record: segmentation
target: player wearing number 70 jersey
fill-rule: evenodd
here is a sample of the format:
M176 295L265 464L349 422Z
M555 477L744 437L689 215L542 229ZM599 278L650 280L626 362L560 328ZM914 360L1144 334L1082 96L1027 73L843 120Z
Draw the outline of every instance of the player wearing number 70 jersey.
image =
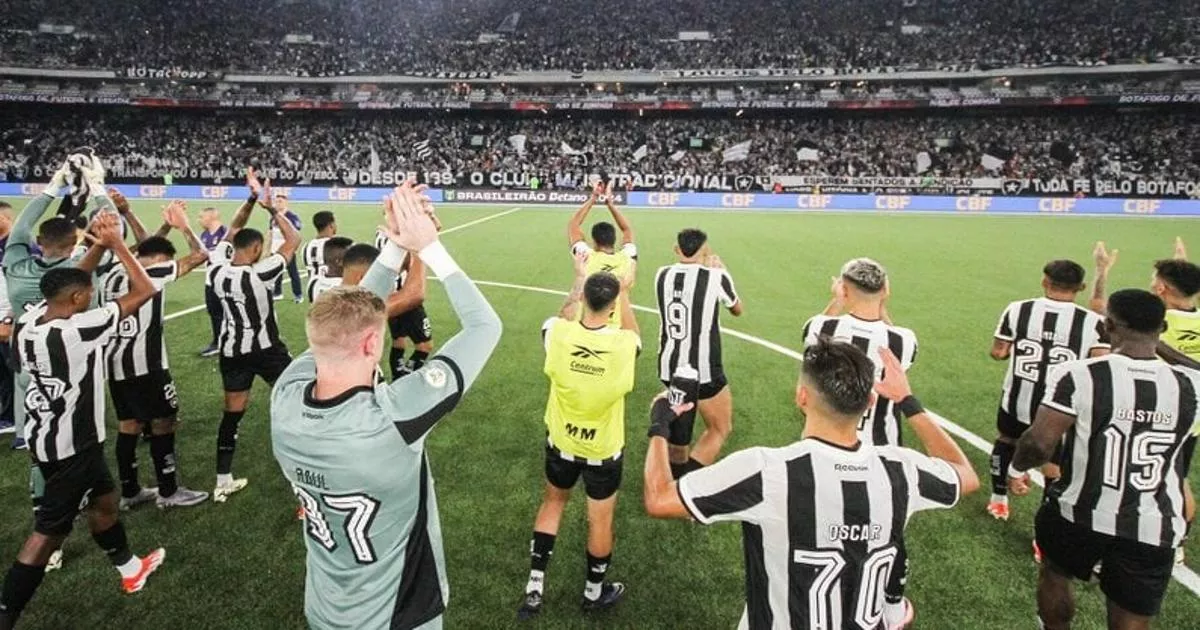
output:
M1009 516L1006 473L1015 451L1016 442L1030 426L1044 394L1046 375L1052 365L1106 353L1109 347L1101 316L1075 303L1078 294L1085 289L1083 268L1071 260L1054 260L1043 268L1043 297L1010 303L1002 314L994 336L991 355L995 360L1008 360L1008 366L997 414L998 435L991 456L992 496L986 510L996 519L1007 520ZM1053 479L1059 474L1052 460L1043 472Z
M853 345L824 338L807 347L794 401L806 417L801 440L781 448L747 448L673 482L670 475L666 439L677 416L687 411L688 403L672 409L669 398L656 399L651 415L650 443L645 466L645 507L656 518L691 518L706 525L727 520L741 522L746 567L745 609L739 629L821 628L831 630L877 630L903 627L904 620L890 620L885 613L885 585L900 563L898 555L910 516L920 511L954 506L962 495L978 489L979 480L959 447L924 411L912 393L897 358L884 348L877 355L885 365L885 379L877 385L875 364ZM873 446L858 439L857 423L873 402L873 390L897 403L929 456L899 446Z
M476 379L499 341L502 326L495 312L438 241L431 219L422 209L423 199L407 184L397 190L390 203L399 216L389 227L390 240L358 286L334 287L317 298L305 322L310 349L289 365L271 393L272 448L304 511L307 554L305 613L311 629L439 629L449 594L436 497L424 448L426 437ZM463 329L419 370L388 384L375 384L374 375L385 346L385 299L393 289L403 257L402 248L416 252L443 284Z

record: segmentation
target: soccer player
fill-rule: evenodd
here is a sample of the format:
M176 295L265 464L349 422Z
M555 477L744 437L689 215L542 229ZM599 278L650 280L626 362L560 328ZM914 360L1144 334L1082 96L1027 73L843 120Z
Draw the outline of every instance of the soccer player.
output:
M343 286L358 286L380 253L379 249L367 243L356 243L347 249L343 256L342 269Z
M575 253L575 284L557 317L550 318L543 326L545 352L544 372L550 380L550 392L544 417L547 428L544 471L546 479L543 499L535 518L531 548L531 571L517 619L530 619L541 611L545 589L545 576L565 507L578 480L582 477L588 505L587 572L582 607L586 613L616 606L626 591L624 584L605 581L613 549L613 517L623 469L625 397L634 388L636 359L641 349L639 330L628 295L636 269L631 265L621 280L609 272L588 273L588 253ZM610 328L611 314L620 305L621 329Z
M672 471L677 478L690 471L715 462L732 429L733 413L732 394L722 362L719 315L722 307L735 317L743 314L744 306L735 289L732 278L719 257L712 253L705 233L697 229L686 229L678 233L675 252L680 262L660 269L656 273L655 288L660 319L659 344L659 378L665 385L682 365L692 367L699 372L700 392L697 408L706 426L694 449L690 451L695 413L690 411L682 421L675 424L670 438Z
M271 212L271 218L269 222L271 238L270 253L275 254L281 252L287 240L285 229L282 223L287 222L292 226L292 230L298 234L302 226L301 218L289 209L289 197L284 191L278 191L272 198L260 199L260 204ZM286 270L291 286L294 302L298 304L302 302L302 286L295 255L287 259ZM274 299L282 299L283 279L281 274L276 280L274 286ZM269 179L266 184L270 190Z
M417 304L405 310L389 307L389 330L392 340L388 363L393 380L421 368L433 349L433 331L431 321L423 305L424 287L424 272L414 270L419 261L407 254L395 287L395 292L401 292L411 279L422 283L419 292L423 299ZM381 251L386 247L387 238L385 233L378 231L376 237L375 248ZM415 347L409 360L405 361L406 339L411 340ZM436 228L440 232L443 226L434 214L430 213ZM421 278L413 278L417 274Z
M29 387L23 394L28 420L26 435L33 459L44 479L45 489L35 516L34 530L22 547L0 590L0 630L12 629L43 579L47 563L70 532L77 514L85 511L91 535L120 573L125 593L140 591L149 575L161 565L166 552L159 548L142 559L132 554L118 512L118 496L103 456L102 444L105 438L104 347L118 332L121 319L136 313L155 293L154 285L121 238L121 228L115 214L104 213L94 223L97 242L110 249L126 269L131 289L115 302L88 311L94 295L91 273L64 265L47 270L39 282L46 300L23 315L16 326L14 345L22 371L29 376Z
M0 435L15 434L15 423L13 417L14 389L14 375L11 368L11 350L9 344L13 319L13 313L8 297L3 268L0 266ZM12 206L6 202L0 201L0 260L2 260L14 219Z
M333 213L329 211L319 211L313 215L312 221L318 235L304 246L304 263L310 279L310 284L314 278L318 277L324 273L326 263L324 257L324 251L325 243L331 238L337 235L337 224Z
M408 257L405 252L406 260L405 265L410 268L404 279L400 290L391 292L387 297L385 304L389 320L420 306L424 301L426 288L425 267L419 257ZM358 243L347 249L343 257L343 286L359 286L367 271L379 255L379 250L365 243Z
M79 267L91 274L99 263L99 256L89 258L76 251L76 229L71 220L57 216L41 221L51 204L59 195L68 193L68 178L72 177L70 167L65 163L54 175L42 193L29 202L19 215L8 238L3 260L9 303L14 313L20 314L44 300L40 287L40 279L52 268ZM93 203L115 211L111 201L104 192L104 170L97 159L83 171L83 176L89 180L88 189L97 193L93 198ZM24 435L25 410L23 405L14 405L15 435L13 441L13 449L26 449ZM18 368L15 379L15 392L24 392L29 384L29 376ZM37 228L36 247L40 247L41 255L35 256L33 230ZM99 253L103 248L95 248Z
M568 243L573 256L584 254L588 255L587 273L609 272L620 278L625 278L637 259L637 248L634 241L635 234L630 223L614 203L611 191L606 192L604 184L598 181L588 199L571 218L568 225ZM588 243L585 239L582 226L595 203L602 197L617 227L607 222L599 222L593 225L591 230L592 244ZM613 316L609 323L611 327L620 328L621 307L614 309ZM621 230L622 242L620 251L616 250L616 229Z
M394 215L388 230L391 239L359 287L341 286L320 295L305 318L310 349L298 357L279 380L271 396L272 440L274 454L305 512L307 558L305 612L310 627L328 629L440 629L449 592L435 490L425 450L426 438L475 382L501 337L501 323L496 313L442 245L415 189L406 184L395 191ZM463 327L420 371L389 384L374 385L373 376L383 353L386 317L383 300L392 288L406 248L417 253L442 282Z
M343 258L347 249L354 244L350 238L333 236L321 239L320 272L314 275L310 273L309 281L306 294L311 305L321 293L343 283ZM312 248L310 243L306 250Z
M213 495L214 502L225 503L230 495L244 488L248 482L246 478L233 478L232 468L239 424L245 414L253 382L256 376L273 386L291 361L287 347L280 338L271 287L281 277L300 245L300 235L290 221L278 218L281 211L272 206L269 184L264 190L252 173L247 179L252 193L233 218L230 234L211 255L213 266L208 272L209 279L223 308L222 331L220 337L220 368L225 394L223 415L217 437L217 481ZM255 229L244 227L257 199L262 203L284 235L284 242L276 253L263 257L263 235Z
M1008 485L1007 472L1015 451L1017 441L1031 425L1044 394L1047 372L1058 363L1106 354L1109 349L1102 316L1076 304L1075 299L1085 288L1083 267L1071 260L1054 260L1044 266L1042 279L1043 297L1015 302L1008 305L1000 317L991 348L991 357L998 361L1008 361L1008 366L997 414L997 436L991 456L992 495L986 510L997 520L1009 519ZM1048 483L1058 476L1057 466L1052 462L1043 469Z
M901 628L913 618L911 603L903 607L898 618L885 603L885 585L898 567L908 519L918 511L953 507L961 496L977 490L980 481L959 446L928 416L912 393L899 360L885 346L877 351L885 367L883 380L877 382L876 364L852 344L821 338L806 347L795 402L805 416L802 440L780 448L757 447L736 452L715 463L672 482L668 451L669 426L689 407L685 396L675 408L665 396L653 402L645 471L645 508L652 518L690 518L705 525L723 521L742 521L746 564L746 605L740 628ZM873 390L899 407L929 456L897 445L873 445L862 440L858 422L874 404Z
M1048 461L1065 437L1060 478L1050 487L1035 520L1037 542L1043 554L1038 586L1038 610L1042 627L1053 630L1069 628L1075 610L1072 578L1088 581L1098 561L1100 588L1108 600L1109 628L1147 628L1161 606L1174 564L1174 549L1181 544L1186 528L1182 487L1191 455L1188 444L1200 404L1200 373L1168 365L1156 357L1159 336L1164 327L1166 306L1158 297L1144 290L1121 290L1109 297L1105 324L1114 352L1102 357L1064 363L1052 369L1046 383L1046 393L1033 424L1020 439L1009 471L1011 492L1020 496L1030 490L1027 471Z
M154 297L120 322L115 340L108 346L107 363L111 395L119 424L116 446L116 458L121 490L120 509L125 510L154 500L160 508L198 505L210 495L180 486L177 479L175 441L178 401L176 386L169 369L164 337L164 287L208 261L208 254L189 225L184 201L175 201L163 212L166 224L184 234L190 250L188 255L177 260L175 247L167 238L155 235L138 244L137 258L156 289ZM148 425L150 430L149 444L157 482L157 488L142 488L138 479L137 456L138 437ZM124 268L118 267L106 274L101 281L104 303L115 302L131 289L131 280Z
M202 210L199 217L200 224L202 228L200 239L206 250L210 255L226 237L229 229L222 223L220 213L216 208L209 207ZM212 334L209 345L199 353L201 357L213 357L220 353L217 343L221 328L222 314L222 305L212 288L207 272L206 274L205 295L205 303L206 311L209 317ZM205 268L206 272L212 267L210 262Z

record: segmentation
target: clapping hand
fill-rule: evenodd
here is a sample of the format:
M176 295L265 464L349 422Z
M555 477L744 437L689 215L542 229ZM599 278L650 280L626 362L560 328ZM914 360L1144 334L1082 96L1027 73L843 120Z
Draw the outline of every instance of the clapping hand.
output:
M181 200L174 200L164 208L162 217L165 223L174 229L181 230L186 230L189 226L187 214L187 203Z
M415 187L411 181L407 181L395 188L390 196L385 199L387 225L382 228L391 242L408 251L417 252L438 241L438 233L432 217L433 208L432 203L423 193L424 187Z
M879 349L879 356L883 364L883 378L875 386L875 391L880 395L893 402L899 402L913 394L905 371L899 360L891 350L885 347Z
M1093 254L1097 269L1099 273L1107 273L1116 262L1120 251L1115 249L1109 252L1104 241L1098 241L1095 247Z

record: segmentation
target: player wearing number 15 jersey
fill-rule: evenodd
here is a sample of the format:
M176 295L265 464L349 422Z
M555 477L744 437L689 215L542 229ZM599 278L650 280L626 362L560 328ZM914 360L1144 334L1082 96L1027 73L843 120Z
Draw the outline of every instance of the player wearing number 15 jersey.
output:
M1037 541L1044 555L1038 586L1038 606L1043 628L1069 628L1074 611L1071 578L1088 580L1099 561L1100 590L1108 597L1109 628L1146 628L1158 612L1173 570L1174 554L1185 534L1183 486L1195 442L1189 440L1200 406L1200 372L1168 365L1156 356L1159 335L1163 329L1166 307L1156 296L1144 290L1122 290L1110 296L1105 328L1112 340L1114 352L1104 357L1068 362L1050 369L1044 398L1032 427L1020 438L1009 474L1016 495L1029 491L1026 471L1047 461L1062 442L1061 477L1051 485L1035 521Z
M739 628L748 629L822 628L832 630L890 630L903 627L912 617L912 605L900 606L895 617L885 607L885 585L900 565L899 553L910 517L918 511L950 507L978 487L978 479L958 445L921 409L896 358L883 348L880 356L886 367L884 380L877 385L875 365L854 345L822 338L807 347L794 401L806 417L802 440L780 448L749 448L672 482L665 438L685 406L672 408L668 397L654 401L644 481L646 511L656 518L690 518L704 524L726 521L741 522L746 574L745 609ZM859 439L857 425L872 403L873 389L898 404L928 455L897 446L873 446Z
M1055 364L1106 353L1109 347L1101 316L1075 303L1077 296L1085 288L1083 267L1073 261L1056 259L1043 268L1043 297L1015 302L1006 307L995 332L991 353L993 359L1009 361L997 415L998 434L991 456L992 495L987 510L995 519L1006 520L1009 516L1006 472L1012 460L1016 442L1030 425L1043 397L1047 372ZM1045 472L1052 479L1058 474L1052 465Z
M672 426L672 433L669 439L673 474L678 478L691 471L714 462L732 430L733 409L732 396L722 361L719 315L723 307L736 317L742 314L743 306L730 275L719 258L712 253L705 233L697 229L684 229L678 235L675 250L680 262L659 269L654 280L660 323L659 346L659 377L665 386L679 368L685 366L697 370L700 384L697 410L707 427L689 454L696 412L690 412Z
M424 442L437 423L451 411L478 376L500 339L500 318L439 242L410 185L402 187L406 216L359 286L334 287L317 298L305 320L310 348L288 367L271 393L272 450L303 509L307 552L305 611L309 627L320 630L440 629L449 593L436 496ZM389 384L377 384L374 378L385 344L385 299L392 290L404 253L397 244L416 252L444 285L451 304L461 321L462 330L420 369Z

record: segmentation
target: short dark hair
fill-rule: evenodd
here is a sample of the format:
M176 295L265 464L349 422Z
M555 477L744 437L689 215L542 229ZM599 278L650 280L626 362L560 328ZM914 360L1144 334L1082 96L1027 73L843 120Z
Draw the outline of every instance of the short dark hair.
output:
M378 249L367 243L357 243L345 250L342 262L343 266L368 266L373 263L380 253Z
M1071 260L1061 259L1048 262L1043 269L1043 273L1053 288L1065 291L1078 291L1084 286L1085 270L1081 265Z
M54 300L67 291L73 291L92 287L92 280L89 273L80 269L72 267L57 267L48 270L39 283L40 290L44 298L48 300Z
M597 247L611 247L615 246L616 240L616 229L611 223L605 222L599 222L592 226L591 233L593 241Z
M587 278L584 285L584 298L590 310L594 312L599 312L605 310L614 303L620 292L620 282L614 274L607 272L597 272Z
M804 350L802 371L805 381L813 387L822 399L833 411L844 416L860 417L870 404L875 382L875 367L862 350L848 343L833 340L825 336L821 336Z
M7 209L12 209L13 207L10 203L6 201L0 200L0 210Z
M1191 297L1200 292L1200 267L1190 261L1169 259L1157 261L1154 266L1157 274L1162 280L1184 296Z
M318 232L324 230L335 222L334 214L330 211L319 211L313 215L312 221L315 228Z
M323 249L324 260L327 265L331 264L340 268L344 263L345 252L354 244L352 239L344 237L331 237L325 243Z
M239 250L246 249L262 243L264 239L262 233L256 229L252 228L242 228L235 233L232 240L234 247Z
M1113 293L1108 299L1108 317L1116 325L1138 333L1156 335L1162 332L1165 319L1166 307L1163 301L1148 291L1140 289L1125 289Z
M173 259L176 255L177 251L173 243L167 238L160 236L151 236L146 239L137 245L137 254L140 256L148 256L161 255Z
M77 229L72 221L64 217L58 216L46 220L40 225L38 234L43 243L52 247L57 246L64 246L75 243L77 239Z
M690 257L696 254L704 245L707 241L707 234L699 229L688 228L679 232L677 238L677 244L683 256Z

